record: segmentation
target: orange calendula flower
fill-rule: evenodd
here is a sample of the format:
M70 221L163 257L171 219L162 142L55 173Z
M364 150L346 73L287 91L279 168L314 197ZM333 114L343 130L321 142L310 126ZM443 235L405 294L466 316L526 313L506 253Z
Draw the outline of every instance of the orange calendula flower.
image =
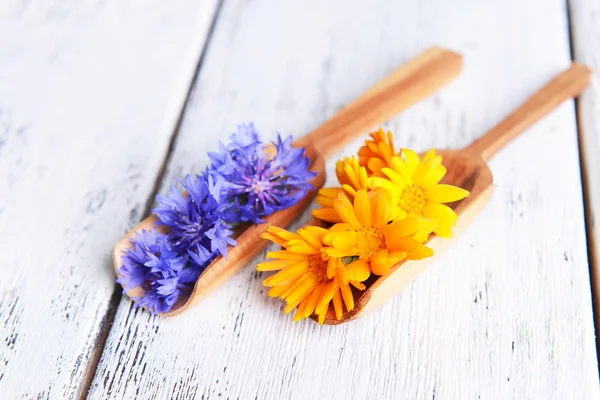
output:
M368 177L366 169L360 165L358 159L352 155L336 162L336 174L341 187L324 188L319 190L316 200L316 202L323 207L312 211L313 217L329 222L333 223L342 222L335 210L333 205L339 193L343 192L352 200L359 189L368 189Z
M363 291L366 287L361 283L369 277L371 271L363 265L346 266L338 257L330 257L322 251L323 247L323 237L329 232L324 228L313 226L308 226L293 233L278 227L271 226L262 237L281 245L285 249L266 253L267 257L274 259L257 265L257 271L279 271L265 280L263 284L271 288L267 294L272 297L278 297L286 301L287 305L284 309L285 314L297 309L293 319L297 321L308 317L314 313L318 316L319 323L323 323L330 304L332 301L337 320L341 319L344 309L350 311L354 309L354 300L350 284Z
M395 150L392 131L388 131L387 134L381 128L377 131L370 133L372 140L366 140L364 145L359 150L359 159L360 165L366 167L369 174L369 176L384 176L381 172L381 168L390 167L392 157L399 154Z
M373 273L377 275L384 275L388 273L393 265L405 258L415 260L433 256L433 250L423 245L422 241L415 239L415 234L422 232L431 233L436 227L436 222L425 218L410 218L390 223L394 214L395 205L392 200L391 196L385 189L376 189L369 192L362 189L358 190L353 203L342 192L334 203L335 209L343 222L335 225L324 236L323 241L327 246L323 251L331 257L358 257L347 267L366 266Z
M395 156L391 158L390 167L385 167L380 170L384 177L369 177L369 185L373 187L379 187L387 189L392 196L394 204L398 205L401 210L395 219L414 217L423 217L435 220L437 224L435 234L447 238L452 236L451 228L456 225L457 215L451 208L443 204L463 199L469 195L469 191L458 187L439 183L446 173L446 169L442 164L442 157L436 154L434 149L430 150L421 160L414 151L407 149L402 149L402 156Z

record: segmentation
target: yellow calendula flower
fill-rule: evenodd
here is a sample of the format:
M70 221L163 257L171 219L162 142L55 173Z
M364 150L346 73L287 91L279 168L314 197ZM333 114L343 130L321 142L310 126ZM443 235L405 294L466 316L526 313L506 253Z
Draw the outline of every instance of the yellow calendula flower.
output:
M368 189L368 177L367 170L361 165L356 157L353 156L337 161L336 166L336 174L341 187L336 187L320 189L315 202L323 207L313 211L313 216L324 221L335 223L341 221L333 206L334 201L337 199L339 193L344 192L352 200L359 189Z
M287 305L284 309L285 314L297 309L293 319L297 321L308 317L314 313L318 316L319 323L323 323L330 304L332 301L337 320L341 319L345 307L348 312L354 309L354 300L350 284L363 291L366 287L361 283L369 277L370 271L366 266L357 264L348 268L338 257L330 257L323 250L323 238L329 230L320 227L308 226L293 233L278 227L271 226L262 237L281 245L285 249L266 253L267 257L274 259L257 265L257 271L279 271L265 280L263 284L271 288L267 294L272 297L278 297L286 301Z
M343 222L335 225L324 235L323 242L328 246L323 251L331 257L352 257L357 259L348 265L349 269L358 265L363 268L368 267L371 272L377 275L384 275L388 273L393 265L406 258L414 260L428 257L433 255L433 251L415 238L415 234L422 232L431 233L436 227L436 222L425 218L410 218L390 223L393 217L395 205L389 192L384 189L376 189L369 192L362 189L358 190L353 203L342 192L334 203L335 209Z
M387 135L384 130L380 128L378 131L370 133L371 140L366 140L364 145L359 150L359 159L360 165L365 167L370 176L384 176L381 171L382 168L389 167L391 166L391 158L399 154L395 149L392 132L388 130Z
M399 206L401 210L395 219L411 217L423 217L435 220L438 224L434 234L447 238L452 237L452 228L456 225L457 215L451 208L443 204L463 199L469 195L469 191L453 186L439 183L446 173L446 169L442 164L442 157L436 154L434 149L430 150L421 160L414 151L407 149L402 149L401 156L395 156L390 159L390 167L381 168L381 172L385 177L369 177L369 186L385 188L390 192L394 203Z

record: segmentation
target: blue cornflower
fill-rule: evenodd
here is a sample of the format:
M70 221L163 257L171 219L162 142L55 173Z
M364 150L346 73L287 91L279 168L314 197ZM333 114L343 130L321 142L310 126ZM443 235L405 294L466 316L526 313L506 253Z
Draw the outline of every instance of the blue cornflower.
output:
M221 182L214 183L212 177L206 173L192 178L189 174L181 184L188 193L186 197L176 188L171 186L170 197L156 195L159 206L152 210L160 220L159 224L169 227L168 240L177 252L187 252L191 262L202 268L206 267L218 253L227 256L227 246L237 244L231 237L232 232L228 225L222 218L220 199Z
M171 310L181 297L190 295L194 285L202 270L197 265L187 263L188 257L186 253L181 254L171 249L168 243L166 235L158 233L153 229L149 231L136 232L134 237L129 239L134 247L124 251L122 258L123 264L119 271L118 283L122 284L126 291L140 287L143 294L139 297L132 297L138 307L144 307L153 313L163 313Z
M262 219L276 211L291 207L304 197L308 191L315 188L309 181L317 174L309 170L310 162L303 148L292 148L292 136L282 140L279 134L276 142L267 145L260 141L258 133L253 124L238 126L237 133L233 133L230 138L231 142L227 147L221 143L219 153L208 153L213 163L210 173L221 185L221 198L224 204L223 217L227 222L234 223L246 222L263 223Z

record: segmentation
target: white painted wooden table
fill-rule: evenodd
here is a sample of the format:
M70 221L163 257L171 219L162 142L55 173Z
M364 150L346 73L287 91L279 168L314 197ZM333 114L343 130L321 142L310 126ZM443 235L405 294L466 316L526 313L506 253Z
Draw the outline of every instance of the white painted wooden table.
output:
M599 263L600 169L600 108L600 6L592 0L479 0L285 2L218 0L136 0L26 2L9 0L0 3L0 321L0 399L115 398L403 399L600 398L588 254ZM394 68L435 43L464 54L464 72L456 82L386 124L406 148L461 147L478 137L574 58L596 69L595 80L576 105L569 101L496 156L491 165L495 178L493 198L473 226L440 261L377 312L347 325L322 327L309 320L297 324L281 313L281 303L267 297L253 263L188 313L167 320L135 309L115 286L110 257L112 244L147 213L156 190L164 193L175 178L201 169L209 162L206 155L240 123L253 121L268 138L279 132L299 136L313 128ZM340 156L357 150L360 140L340 152Z

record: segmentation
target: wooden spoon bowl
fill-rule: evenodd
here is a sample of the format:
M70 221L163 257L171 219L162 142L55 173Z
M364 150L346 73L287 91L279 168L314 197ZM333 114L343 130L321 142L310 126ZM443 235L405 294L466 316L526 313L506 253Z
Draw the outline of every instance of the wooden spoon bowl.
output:
M372 276L364 283L368 288L362 292L352 287L355 298L355 306L354 310L344 313L341 319L337 320L335 314L332 309L329 310L324 323L332 325L343 323L367 314L379 307L390 298L409 284L441 256L468 227L483 208L491 196L493 188L493 179L491 171L485 161L478 155L466 150L444 150L436 152L444 158L443 159L448 172L441 182L463 188L470 191L469 197L456 202L446 204L458 214L457 224L453 230L454 234L452 238L446 239L431 233L427 245L436 251L433 256L422 260L403 261L392 267L389 274L384 276ZM319 223L314 221L309 224Z
M318 174L312 181L316 189L321 188L325 181L325 161L345 144L357 136L382 123L393 116L431 94L454 79L460 73L462 66L462 58L459 54L437 47L432 47L393 72L358 98L321 126L295 143L295 147L305 147L311 162L311 170ZM317 192L313 190L302 200L294 206L275 213L265 219L265 223L258 225L250 225L236 237L237 246L229 248L228 259L219 256L204 270L197 281L189 298L180 300L169 312L160 315L170 316L178 314L190 308L249 263L269 244L259 236L271 226L288 227L310 204ZM113 252L114 267L118 277L121 268L123 251L131 247L130 239L138 231L152 229L158 221L155 215L150 215L116 243ZM133 298L142 296L141 287L125 292ZM164 228L156 227L160 231L165 232Z
M324 323L332 325L343 323L367 314L377 308L410 283L442 255L466 229L480 212L491 197L493 186L493 176L486 162L507 143L555 108L565 100L577 96L589 83L591 72L588 68L574 63L570 68L558 75L545 86L537 92L499 124L468 147L461 150L444 150L438 151L448 172L441 182L461 187L470 191L469 197L453 203L448 204L458 215L457 226L453 229L454 235L450 240L431 234L426 244L436 252L428 259L402 261L393 267L387 276L373 276L365 282L367 289L363 291L353 290L356 305L352 311L344 313L338 321L332 308L328 310ZM316 315L311 317L316 320Z

